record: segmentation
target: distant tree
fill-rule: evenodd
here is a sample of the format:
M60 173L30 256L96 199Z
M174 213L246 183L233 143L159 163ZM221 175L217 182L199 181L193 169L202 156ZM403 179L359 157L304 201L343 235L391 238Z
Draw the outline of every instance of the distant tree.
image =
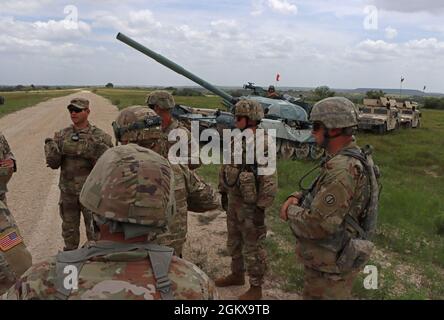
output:
M17 85L15 88L16 91L20 91L25 89L25 86L21 85Z
M316 100L321 100L326 98L335 96L336 93L333 91L327 86L322 86L315 88L313 92Z
M169 91L173 91L177 90L177 88L170 86L168 87L163 88L163 90Z
M188 88L183 88L185 89L177 89L172 92L172 95L175 96L202 96L204 95L200 92L199 91Z
M108 88L112 88L115 86L111 83L107 83L105 87Z
M366 97L372 99L378 99L385 96L385 92L384 92L381 90L371 90L366 92Z
M426 97L424 103L424 108L433 109L439 109L444 110L444 98L430 97Z

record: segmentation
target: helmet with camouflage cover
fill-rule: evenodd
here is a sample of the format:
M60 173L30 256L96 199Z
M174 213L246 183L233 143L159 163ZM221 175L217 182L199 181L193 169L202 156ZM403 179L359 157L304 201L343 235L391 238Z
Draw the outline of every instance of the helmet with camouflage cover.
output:
M129 224L135 224L152 227L165 227L175 209L174 194L174 177L169 161L153 151L134 144L127 144L108 149L99 159L84 184L80 196L80 203L96 215L106 219Z
M116 119L112 124L116 140L122 143L134 143L150 149L159 144L159 141L162 135L161 128L161 118L152 110L144 106L136 105L138 106L131 106L126 108L121 111Z
M243 99L236 103L234 112L236 117L239 116L243 116L247 117L251 120L261 121L264 116L263 108L262 107L259 102L251 100Z
M342 97L330 97L317 102L313 107L310 116L310 120L314 122L317 121L323 123L325 127L329 129L353 127L358 125L358 113L356 108L354 104L349 99Z
M146 102L149 107L152 108L157 105L158 106L162 109L170 110L175 106L175 102L173 97L169 92L162 90L158 90L151 92L147 97Z

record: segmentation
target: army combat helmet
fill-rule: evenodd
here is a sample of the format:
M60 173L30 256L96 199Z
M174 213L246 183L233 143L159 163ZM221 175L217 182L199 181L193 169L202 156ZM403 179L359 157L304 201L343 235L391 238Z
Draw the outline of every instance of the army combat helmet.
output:
M264 113L262 107L259 102L251 100L243 99L236 103L234 113L236 117L240 116L244 116L249 118L251 120L255 120L259 122L264 117Z
M354 127L358 125L358 115L357 110L354 104L349 99L342 97L330 97L317 102L313 107L310 116L310 120L313 122L321 122L327 129L342 128Z
M168 161L154 151L141 147L135 144L127 144L108 149L99 159L84 184L80 196L80 203L93 212L95 220L102 219L118 222L127 238L126 226L139 225L138 227L157 228L163 231L175 209L174 194L174 178L172 169Z
M153 109L156 105L160 107L161 109L170 110L175 106L175 102L173 97L169 92L162 90L156 90L147 95L146 102L147 106Z
M135 143L147 148L152 149L157 144L162 135L160 125L161 127L161 118L152 110L145 106L141 106L131 106L124 109L120 112L116 119L112 124L116 141L123 143Z

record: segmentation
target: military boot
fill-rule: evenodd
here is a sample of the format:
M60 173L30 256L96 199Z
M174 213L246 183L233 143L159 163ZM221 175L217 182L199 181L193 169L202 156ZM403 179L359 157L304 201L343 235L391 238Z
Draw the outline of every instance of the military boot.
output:
M224 277L219 278L215 280L215 285L218 287L222 287L238 285L244 285L245 283L245 278L243 273L240 273L238 274L233 273L229 275Z
M262 298L262 287L260 286L251 286L250 289L239 297L239 300L258 300Z

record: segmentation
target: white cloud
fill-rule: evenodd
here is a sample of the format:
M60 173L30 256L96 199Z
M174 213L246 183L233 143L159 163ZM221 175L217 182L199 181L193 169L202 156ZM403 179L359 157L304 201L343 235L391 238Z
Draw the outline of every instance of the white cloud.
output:
M268 0L268 6L273 10L280 13L287 14L291 13L296 14L298 10L298 9L296 5L287 0Z
M398 31L394 28L393 28L390 26L385 29L385 37L390 40L395 38L398 34Z
M4 14L15 14L19 15L31 13L43 7L55 2L54 0L19 0L9 1L1 0L1 12Z
M297 14L298 10L297 6L289 0L252 0L252 11L249 13L254 16L261 15L264 11L266 7L270 8L272 11L283 14Z
M436 63L442 64L441 58L444 54L444 42L440 41L435 38L427 38L412 40L402 43L390 43L383 40L366 40L359 43L354 48L348 49L345 56L348 59L356 61L376 62L387 61L409 61L417 63L421 60L423 61L425 65L436 65Z

